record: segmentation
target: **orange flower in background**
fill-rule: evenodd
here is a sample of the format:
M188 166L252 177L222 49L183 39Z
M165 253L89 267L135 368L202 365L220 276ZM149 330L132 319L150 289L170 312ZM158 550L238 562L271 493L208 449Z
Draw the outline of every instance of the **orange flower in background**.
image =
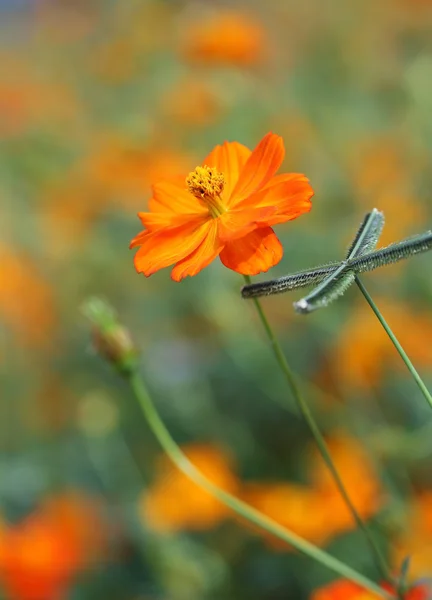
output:
M291 220L310 210L313 191L306 176L294 173L275 175L283 160L285 152L281 137L269 132L252 152L239 142L227 142L216 147L199 166L186 177L177 177L155 184L149 206L151 212L138 214L146 229L132 240L130 247L140 247L135 257L136 270L148 276L161 269L175 264L170 277L175 281L197 274L218 256L225 266L241 274L252 275L266 271L281 260L284 251L270 225Z
M101 549L102 531L97 509L92 501L77 494L51 498L38 510L16 525L8 525L3 523L0 529L0 580L9 600L59 600L65 597L65 593L73 578Z
M46 123L49 117L51 123L61 124L76 119L79 114L78 102L74 95L74 90L62 85L51 83L32 81L29 74L19 72L18 81L7 82L0 84L0 136L11 137L22 135L32 128ZM9 57L5 57L0 54L0 62L5 61L9 62ZM24 77L21 82L19 76Z
M140 504L140 514L148 526L158 531L165 532L174 532L184 529L200 530L212 527L232 513L228 508L206 491L193 482L174 466L166 456L162 456L157 468L156 480L149 490L144 491ZM219 487L230 493L235 494L238 488L238 481L225 454L217 448L202 444L192 444L183 448L191 462L210 480Z
M410 144L410 140L395 136L376 136L359 142L352 151L347 153L348 164L347 168L351 175L354 188L369 211L372 201L376 207L384 211L386 218L386 225L380 240L380 245L385 246L408 235L417 229L422 230L424 222L428 219L426 204L422 204L420 191L414 182L429 165L429 159L426 153L415 144ZM401 265L393 265L391 269L399 269Z
M409 511L409 518L407 526L403 533L399 536L392 545L392 564L396 567L400 566L403 560L408 556L410 557L410 566L409 571L411 576L417 578L430 576L432 572L431 568L432 562L432 491L424 491L415 498Z
M380 596L369 591L352 582L340 579L333 582L314 591L310 597L310 600L379 600ZM405 600L428 600L430 589L426 584L414 586L405 596ZM383 584L382 589L391 592L396 592L396 590L387 584Z
M50 260L57 262L68 258L77 251L77 247L85 241L87 235L97 219L106 207L108 203L98 187L84 175L80 170L76 169L65 175L60 183L55 182L42 192L43 207L41 211L41 221L45 234L43 238ZM57 201L61 198L62 202Z
M330 454L358 513L363 519L367 519L378 511L383 501L380 483L372 462L362 445L354 438L342 433L338 433L331 436L327 441ZM335 533L351 530L356 527L352 516L341 496L332 477L319 452L313 446L308 469L308 473L313 485L320 497L323 504L324 510L328 512L327 517L329 528L331 524Z
M186 25L183 43L183 55L192 62L210 64L225 64L243 67L253 65L261 61L268 46L264 30L258 21L246 15L232 11L210 11L208 15L202 16Z
M101 138L83 166L83 171L90 185L94 187L104 199L105 206L114 200L120 208L126 204L129 208L136 205L147 193L147 188L153 181L161 179L168 170L176 172L187 168L188 158L184 154L172 149L159 147L153 143L149 143L144 146L135 144L131 140L115 138L108 135Z
M258 510L300 536L315 544L323 544L334 535L333 519L329 519L329 515L320 493L311 487L304 486L287 482L277 482L275 483L255 483L247 485L243 494L244 500ZM260 531L259 534L265 536L272 548L283 551L288 549L286 543L273 536L268 535Z
M46 346L51 341L55 323L55 310L53 292L48 282L38 270L38 266L30 256L21 252L16 248L0 244L0 324L3 319L6 324L16 335L21 343L29 347Z
M405 368L377 319L366 305L362 305L355 310L352 317L341 331L331 354L330 362L338 377L349 386L364 389L372 388L378 384L384 371L389 368L403 372ZM421 367L428 368L432 361L432 347L429 341L432 335L432 320L429 313L416 310L397 302L378 298L376 301L381 311L412 360Z
M181 171L188 168L189 158L175 149L159 148L150 142L144 146L127 139L104 134L100 134L86 157L75 165L58 181L53 182L41 193L43 204L42 222L46 232L47 250L54 261L66 259L75 252L77 245L83 243L97 220L115 208L129 211L138 209L147 194L147 189L152 181L160 179L167 170Z
M255 483L245 486L243 497L246 501L262 512L282 525L315 544L323 544L340 533L352 530L356 525L350 512L347 508L320 454L313 448L307 467L310 485L301 485L289 482ZM355 439L343 434L334 434L328 440L329 449L338 470L349 492L352 501L362 518L368 518L378 511L381 504L381 491L379 481L367 454ZM273 537L266 536L271 542L272 547L283 551L287 551L287 546Z
M177 122L191 126L203 126L215 121L222 111L227 100L223 95L223 90L219 90L209 81L205 81L203 77L192 77L190 76L179 79L172 88L167 91L162 101L162 108L163 118L173 122Z

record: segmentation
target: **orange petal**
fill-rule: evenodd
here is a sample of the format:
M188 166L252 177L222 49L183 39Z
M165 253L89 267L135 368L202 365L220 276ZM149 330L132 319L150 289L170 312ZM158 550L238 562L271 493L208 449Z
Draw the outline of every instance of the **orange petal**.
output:
M292 196L302 193L309 198L314 194L313 190L306 176L299 173L285 173L273 177L268 181L266 185L236 204L235 209L239 209L260 206L268 206L270 205L277 206Z
M226 182L223 194L223 201L228 208L231 204L230 199L234 188L237 183L240 174L252 152L245 146L237 142L229 142L225 141L223 145L216 146L205 159L202 164L210 167L214 167L224 174Z
M167 212L173 214L182 214L186 213L199 214L205 214L208 210L197 198L187 191L185 181L186 177L180 176L175 176L173 178L161 181L153 185L153 197L149 202L149 207L151 212Z
M187 276L194 276L216 258L223 247L223 243L219 241L216 221L212 220L210 224L211 226L206 236L200 245L188 256L176 264L171 273L171 278L175 281L179 281Z
M138 216L146 229L153 232L155 230L172 226L178 226L196 219L197 214L181 214L166 212L159 213L147 212L139 212Z
M143 237L143 242L135 257L134 261L136 270L143 273L148 276L161 269L182 260L197 248L205 238L211 226L211 221L196 218L195 220L179 226L167 228L153 232L144 232L148 235Z
M269 219L275 216L278 211L272 206L245 209L243 210L227 211L218 218L218 231L219 239L226 242L241 238L261 225L268 225Z
M294 219L302 214L311 210L311 198L314 192L307 178L301 174L286 174L274 178L267 184L266 188L254 194L238 205L245 210L249 207L253 206L258 207L270 206L276 209L274 216L270 216L268 220L268 224L272 225Z
M265 186L269 180L273 177L279 168L283 160L285 153L283 141L281 137L273 133L269 133L264 137L251 154L240 174L238 181L232 193L232 205L234 206L242 200Z
M144 243L148 237L150 233L149 231L142 231L134 237L130 243L129 248L131 249Z
M339 579L332 582L317 589L312 593L311 600L355 600L359 598L369 598L371 600L378 597L373 594L364 593L361 587L357 584L343 579Z
M265 272L280 261L283 255L283 248L276 235L270 227L262 227L253 231L243 238L235 241L228 242L220 254L220 259L225 266L239 273L246 275L255 275L261 272Z

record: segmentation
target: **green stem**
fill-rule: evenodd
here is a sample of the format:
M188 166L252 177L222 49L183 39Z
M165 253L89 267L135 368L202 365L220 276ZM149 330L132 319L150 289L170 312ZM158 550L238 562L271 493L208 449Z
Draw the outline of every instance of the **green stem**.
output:
M394 595L389 594L376 584L339 560L283 527L276 522L217 486L204 476L189 460L171 436L161 419L149 395L142 379L135 370L126 376L145 417L152 431L166 453L177 467L194 482L207 491L237 514L254 524L279 538L305 555L317 561L339 575L353 582L387 600L394 599Z
M405 364L429 405L432 409L432 397L417 371L394 334L387 323L365 287L357 275L356 275L355 280L364 297L373 311L389 337Z
M284 375L289 387L298 407L308 426L322 456L332 476L337 487L357 526L362 530L375 556L378 567L386 581L391 579L389 568L380 548L366 525L361 518L351 500L332 459L324 438L308 405L301 394L286 358L265 314L260 302L257 298L252 298L260 319L272 348L275 357ZM244 276L246 284L250 284L251 280L249 276Z

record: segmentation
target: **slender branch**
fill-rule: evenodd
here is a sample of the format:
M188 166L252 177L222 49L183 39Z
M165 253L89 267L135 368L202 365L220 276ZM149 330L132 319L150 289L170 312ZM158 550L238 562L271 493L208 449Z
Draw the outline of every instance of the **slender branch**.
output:
M356 283L371 308L386 332L408 369L423 395L432 409L432 397L417 371L404 350L382 315L361 280L356 276Z
M188 477L219 500L237 514L279 538L305 555L317 561L339 575L388 600L396 598L373 582L339 560L283 527L276 522L214 484L193 465L174 440L161 419L155 407L139 374L135 370L125 375L152 431L164 450L176 466Z
M328 468L331 473L337 487L349 510L356 524L363 532L375 556L377 564L384 577L389 580L390 574L386 561L380 549L365 523L363 521L352 502L332 459L324 438L318 426L308 405L301 394L296 382L293 374L280 345L273 331L262 307L258 299L252 298L258 314L265 331L275 357L284 375L295 401L311 432L321 454ZM250 284L250 276L244 276L246 284Z

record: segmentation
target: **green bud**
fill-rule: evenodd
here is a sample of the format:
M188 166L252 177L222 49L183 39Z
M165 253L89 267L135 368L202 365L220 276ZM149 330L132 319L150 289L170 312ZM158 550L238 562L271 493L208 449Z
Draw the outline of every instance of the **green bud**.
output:
M127 375L131 373L136 369L138 356L138 351L128 330L119 323L117 316L114 310L108 303L101 299L92 297L85 302L82 308L82 313L92 322L92 342L97 352L123 374Z

